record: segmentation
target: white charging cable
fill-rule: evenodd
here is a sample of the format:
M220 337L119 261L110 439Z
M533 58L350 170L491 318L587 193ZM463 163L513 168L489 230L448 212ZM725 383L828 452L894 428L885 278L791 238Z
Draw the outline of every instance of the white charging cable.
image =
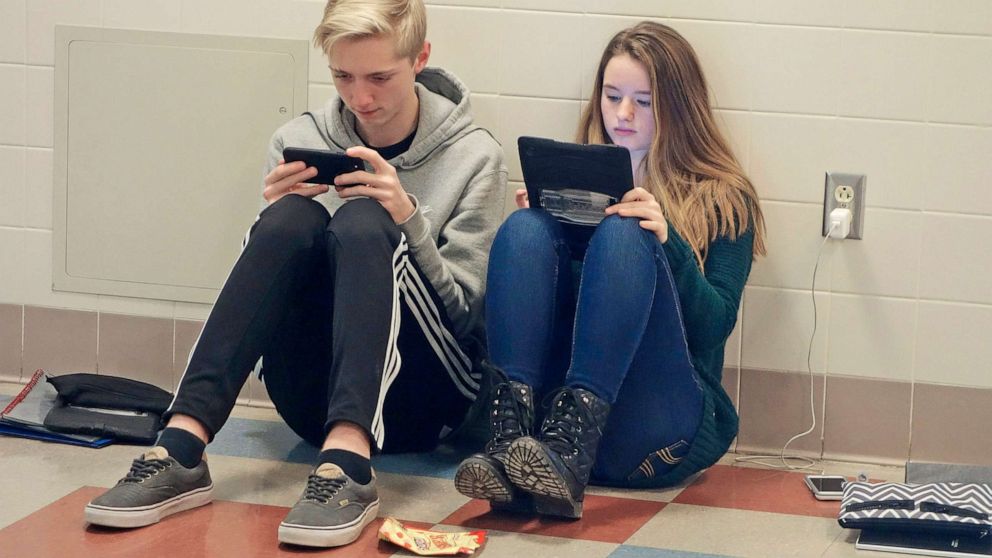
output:
M819 460L799 455L786 455L787 448L795 441L812 433L817 425L813 384L815 378L812 370L811 357L818 321L815 289L817 273L824 247L829 239L844 239L850 231L852 212L846 208L837 208L830 213L830 227L818 251L813 273L811 292L813 307L813 326L808 346L807 357L807 369L810 380L810 408L812 419L812 424L807 430L792 437L784 445L779 455L752 455L736 457L735 462L749 462L775 469L798 470L810 470L817 464ZM798 461L804 464L798 465L790 464L787 460ZM780 459L780 463L767 462L767 459ZM824 395L826 392L826 377L824 373Z

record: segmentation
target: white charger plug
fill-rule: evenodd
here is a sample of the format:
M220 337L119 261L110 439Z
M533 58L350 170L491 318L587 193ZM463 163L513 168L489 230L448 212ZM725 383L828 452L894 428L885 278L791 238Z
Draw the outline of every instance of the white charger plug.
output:
M830 238L839 239L845 239L849 235L853 218L853 214L851 210L847 208L834 208L830 214Z

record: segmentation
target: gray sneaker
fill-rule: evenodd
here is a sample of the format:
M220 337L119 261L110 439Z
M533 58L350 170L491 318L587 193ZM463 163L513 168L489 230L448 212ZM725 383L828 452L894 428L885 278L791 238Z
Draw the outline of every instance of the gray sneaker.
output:
M140 527L156 523L168 515L211 503L213 486L205 459L191 469L185 468L169 455L165 448L156 446L133 461L130 471L112 488L85 506L85 520L92 524L120 528Z
M284 543L314 547L331 547L349 544L358 539L365 527L377 517L379 505L374 472L370 482L364 486L352 480L337 465L326 463L316 468L309 476L304 493L279 526L277 539Z

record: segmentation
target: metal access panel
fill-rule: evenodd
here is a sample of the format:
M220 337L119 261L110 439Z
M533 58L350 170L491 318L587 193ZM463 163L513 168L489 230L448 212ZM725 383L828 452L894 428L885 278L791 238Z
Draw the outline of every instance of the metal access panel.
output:
M270 136L280 125L306 110L309 43L305 41L56 26L53 287L59 290L194 302L213 302L239 254L242 238L261 207L261 173Z

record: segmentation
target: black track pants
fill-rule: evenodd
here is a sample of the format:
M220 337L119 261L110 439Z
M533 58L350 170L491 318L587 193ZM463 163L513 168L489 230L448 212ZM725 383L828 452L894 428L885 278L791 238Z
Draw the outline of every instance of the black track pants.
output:
M479 390L480 375L472 368L474 354L454 338L444 306L429 282L422 276L399 228L379 203L365 198L347 202L332 219L322 204L301 196L287 195L264 210L252 228L243 251L226 282L192 352L172 406L166 414L187 414L201 421L213 437L227 419L243 385L259 358L263 357L263 378L272 402L291 428L307 441L319 447L335 421L350 421L366 429L375 446L386 451L420 451L434 448L440 436L461 423Z

